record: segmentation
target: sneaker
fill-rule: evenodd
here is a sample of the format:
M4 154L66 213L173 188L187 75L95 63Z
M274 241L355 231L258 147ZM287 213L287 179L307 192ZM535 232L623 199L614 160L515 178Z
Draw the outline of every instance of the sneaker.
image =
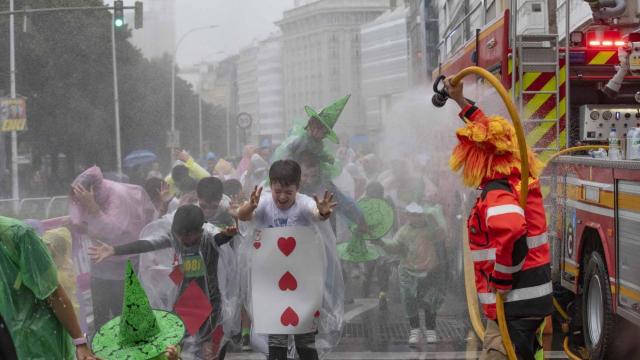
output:
M424 333L427 343L433 343L437 342L437 337L436 332L437 331L428 329L424 331Z
M252 351L251 343L249 334L246 334L242 336L241 345L241 350L244 351Z
M388 304L386 293L384 292L380 292L379 295L379 301L378 305L379 309L384 310L388 309L387 308L387 302Z
M409 339L408 341L409 345L415 345L419 343L421 339L422 335L422 333L420 329L411 329L410 332Z

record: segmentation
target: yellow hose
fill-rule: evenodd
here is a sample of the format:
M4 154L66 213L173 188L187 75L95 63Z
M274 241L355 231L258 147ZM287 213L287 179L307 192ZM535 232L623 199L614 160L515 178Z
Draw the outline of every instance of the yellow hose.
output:
M598 150L599 148L606 149L610 148L606 145L586 145L582 146L577 146L561 150L551 156L544 165L544 167L548 166L553 160L562 155L569 153L580 151Z
M475 285L475 275L470 251L468 234L464 226L463 237L463 251L464 271L465 293L467 302L467 306L470 320L473 329L479 339L484 339L485 330L481 318L478 301L477 291Z
M526 208L526 202L528 194L528 184L529 174L528 153L526 144L526 140L518 112L507 91L497 78L485 69L478 67L467 67L451 78L451 84L456 85L465 77L469 75L474 74L482 77L490 83L496 89L506 106L512 120L516 133L521 160L521 181L520 204L522 208ZM514 348L510 339L506 322L504 311L504 300L502 294L496 292L496 306L498 323L504 347L510 360L517 360Z

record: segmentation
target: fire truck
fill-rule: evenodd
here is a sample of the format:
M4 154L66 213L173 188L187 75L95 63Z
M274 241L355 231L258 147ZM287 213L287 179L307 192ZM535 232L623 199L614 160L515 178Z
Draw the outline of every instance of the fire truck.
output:
M548 239L553 251L554 288L560 293L565 292L565 302L572 316L571 326L574 344L583 347L592 359L609 359L619 324L623 323L640 328L640 159L640 129L636 137L630 136L640 124L640 3L624 0L595 0L589 3L579 0L558 0L556 7L551 9L546 0L513 0L439 1L440 45L440 65L432 74L434 79L441 75L452 75L469 66L480 66L492 72L510 92L522 118L528 144L544 162L561 150L580 145L606 145L613 131L622 144L621 156L611 149L611 154L580 152L556 158L546 169L541 180L544 186L549 227ZM481 79L466 77L465 93L472 98L488 113L506 114L502 102L492 89L484 85ZM550 25L548 19L558 20Z

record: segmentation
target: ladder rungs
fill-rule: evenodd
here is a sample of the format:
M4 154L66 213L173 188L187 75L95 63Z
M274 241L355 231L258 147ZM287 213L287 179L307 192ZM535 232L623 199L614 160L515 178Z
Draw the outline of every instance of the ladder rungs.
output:
M545 123L554 122L558 122L558 119L528 119L523 122L528 123Z
M556 94L559 92L555 91L528 91L526 90L521 92L524 94Z
M556 63L548 62L521 62L523 63L519 63L523 66L554 66L558 65Z

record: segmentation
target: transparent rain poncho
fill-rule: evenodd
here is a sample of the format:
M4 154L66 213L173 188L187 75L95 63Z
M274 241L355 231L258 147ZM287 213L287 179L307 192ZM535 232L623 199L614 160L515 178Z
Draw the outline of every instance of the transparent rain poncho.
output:
M59 286L55 265L46 246L33 230L19 221L0 216L0 287L0 312L11 334L19 359L47 359L51 358L71 360L75 359L75 349L69 335L55 316L46 300Z
M336 239L329 221L315 221L311 226L320 243L324 246L322 255L325 279L323 297L315 340L315 346L321 358L338 345L342 333L344 310L344 285L340 263L336 250ZM251 292L252 294L251 272L252 266L251 251L256 236L257 224L253 221L247 223L247 230L238 249L238 267L240 275L241 292L245 308L253 320ZM265 353L268 351L266 334L257 334L252 328L251 340L254 350ZM271 193L266 191L262 195L261 202L271 197ZM289 341L293 341L293 336L289 335Z
M229 243L221 246L216 245L214 237L219 232L218 228L210 224L205 224L203 237L198 247L184 248L170 232L174 214L168 214L146 226L141 233L140 238L151 242L157 250L141 254L139 275L152 307L176 312L175 308L186 291L194 291L193 280L210 302L213 309L210 315L194 336L187 336L184 341L182 355L186 359L199 355L208 359L218 354L224 344L234 335L240 333L240 294L236 257ZM178 267L183 269L184 259L194 252L202 256L206 269L201 277L193 278L175 276ZM207 342L211 342L213 337L215 343L211 353L200 354L200 350ZM210 279L208 274L216 273L216 279ZM216 265L215 269L209 267Z

